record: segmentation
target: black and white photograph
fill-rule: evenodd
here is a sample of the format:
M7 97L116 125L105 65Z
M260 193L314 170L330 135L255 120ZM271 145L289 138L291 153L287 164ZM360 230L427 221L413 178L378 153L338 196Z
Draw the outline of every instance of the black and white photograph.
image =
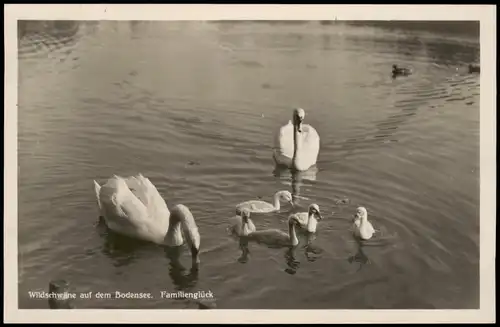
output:
M6 77L4 174L5 300L12 321L257 322L443 322L494 322L494 246L496 222L496 21L495 6L373 5L368 7L282 5L280 9L254 5L81 5L9 5L11 16L6 15Z

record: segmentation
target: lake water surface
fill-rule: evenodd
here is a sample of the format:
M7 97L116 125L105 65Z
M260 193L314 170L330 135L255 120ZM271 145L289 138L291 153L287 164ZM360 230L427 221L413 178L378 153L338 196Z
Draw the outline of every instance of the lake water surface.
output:
M193 308L193 301L159 299L160 290L213 291L220 309L330 309L479 308L479 75L467 72L467 64L479 61L478 25L471 24L470 33L442 31L439 27L423 30L382 26L307 23L165 22L109 22L71 24L21 30L19 45L18 153L19 157L19 308L47 308L47 301L30 299L27 291L46 291L50 280L61 278L68 280L75 292L153 292L154 300L101 299L76 300L77 308ZM125 175L142 173L154 183L170 207L181 202L192 210L202 235L201 268L197 274L190 273L191 256L186 248L179 256L158 246L129 241L108 233L99 221L92 180L103 182L113 174ZM310 203L318 203L324 216L314 243L318 253L307 253L299 247L295 253L251 243L244 261L237 241L225 232L237 202L260 198L270 201L275 191L287 189L308 199L299 199L298 208L305 211ZM314 125L322 139L316 174L293 177L285 171L275 171L272 156L273 138L279 127L288 122L295 106L306 109L306 123ZM356 206L365 206L380 235L360 247L349 230ZM293 209L286 205L280 213L253 217L257 228L286 228L285 219ZM394 63L414 68L413 76L393 79L390 73Z

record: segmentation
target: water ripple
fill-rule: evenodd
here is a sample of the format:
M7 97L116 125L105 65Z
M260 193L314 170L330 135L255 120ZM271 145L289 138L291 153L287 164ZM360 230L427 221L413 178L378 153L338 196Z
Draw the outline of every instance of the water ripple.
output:
M467 73L467 64L478 61L478 43L466 36L445 36L432 32L335 23L326 25L315 22L197 22L81 22L25 22L19 36L19 219L20 307L40 306L27 298L27 290L46 288L47 278L68 278L80 291L184 289L213 290L222 308L470 308L477 304L469 296L478 290L479 213L479 76ZM202 268L198 274L189 273L190 254L186 247L173 251L113 236L99 222L92 180L102 181L114 174L135 174L139 172L150 178L170 206L180 203L190 206L202 236ZM290 251L251 244L246 254L225 229L237 203L251 199L271 200L276 191L285 189L302 196L294 209L285 204L280 213L254 218L258 229L277 228L287 231L286 218L292 211L305 211L310 203L317 203L325 215L310 251ZM298 105L306 110L306 120L321 134L321 149L316 170L300 175L275 170L272 154L273 139L279 127L291 120L291 110ZM188 308L190 301L78 301L81 308ZM357 206L365 206L379 235L361 245L352 239L351 220ZM414 68L414 75L392 79L390 72L394 63Z

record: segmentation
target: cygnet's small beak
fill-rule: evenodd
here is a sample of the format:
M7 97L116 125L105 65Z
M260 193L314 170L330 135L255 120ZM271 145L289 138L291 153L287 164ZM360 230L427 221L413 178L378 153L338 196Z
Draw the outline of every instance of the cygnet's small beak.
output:
M321 212L317 211L316 214L316 216L318 220L322 220L323 218L321 214Z

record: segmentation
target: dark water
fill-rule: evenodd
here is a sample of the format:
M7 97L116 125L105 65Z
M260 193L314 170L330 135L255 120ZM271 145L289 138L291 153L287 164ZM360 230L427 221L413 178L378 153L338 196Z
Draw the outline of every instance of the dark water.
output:
M176 22L63 22L23 24L19 34L19 307L24 308L47 308L46 300L29 300L28 291L47 290L50 279L65 278L76 292L153 292L155 300L77 300L77 308L191 308L192 300L160 300L159 290L213 291L219 308L330 308L334 309L405 308L479 308L479 76L467 73L467 64L479 61L479 39L477 33L446 33L437 25L434 30L403 29L361 25L306 23L299 24ZM127 175L141 172L152 180L170 206L182 202L193 211L202 236L201 268L198 274L190 274L190 252L172 253L156 246L127 240L108 233L98 221L92 179L102 182L113 174ZM237 203L259 197L268 200L280 189L292 190L309 199L299 201L303 211L310 202L318 203L325 217L314 243L318 253L294 252L252 244L245 263L237 242L224 231ZM304 107L307 120L322 136L317 176L298 176L292 184L290 174L274 172L271 147L274 133L289 120L294 106ZM365 206L380 235L361 247L351 238L349 218L358 205ZM258 228L284 228L289 206L280 214L253 218ZM392 63L413 67L415 74L404 78L391 79ZM478 31L474 23L463 30Z

